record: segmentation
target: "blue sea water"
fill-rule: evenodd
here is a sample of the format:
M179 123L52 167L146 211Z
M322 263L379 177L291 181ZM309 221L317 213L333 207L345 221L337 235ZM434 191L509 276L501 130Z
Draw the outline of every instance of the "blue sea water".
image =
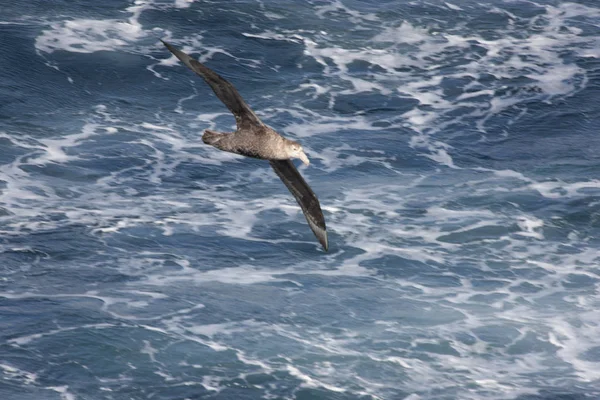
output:
M600 4L595 0L498 0L486 2L467 0L228 0L45 1L11 2L0 0L0 399L407 399L600 399ZM285 136L301 141L312 163L299 169L320 199L328 225L330 251L322 251L293 198L265 162L220 152L200 142L203 129L233 130L235 121L203 81L178 62L158 41L168 39L229 79L263 120Z

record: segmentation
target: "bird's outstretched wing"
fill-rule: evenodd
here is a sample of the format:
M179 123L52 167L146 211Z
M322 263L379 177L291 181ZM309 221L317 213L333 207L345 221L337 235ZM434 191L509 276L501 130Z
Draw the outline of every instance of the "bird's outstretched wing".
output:
M235 117L238 128L242 125L248 123L259 126L263 125L260 120L249 107L232 84L212 70L183 52L166 42L161 40L161 41L167 48L171 52L189 68L204 79L210 86L216 95L227 107L231 111Z
M317 197L290 160L269 160L271 166L296 199L302 210L311 229L325 250L328 251L328 241L326 227L324 217Z

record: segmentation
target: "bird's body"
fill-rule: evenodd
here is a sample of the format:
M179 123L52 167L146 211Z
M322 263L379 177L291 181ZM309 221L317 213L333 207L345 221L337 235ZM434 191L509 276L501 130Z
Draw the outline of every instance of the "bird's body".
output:
M285 139L270 128L264 126L262 127L254 127L229 133L206 130L202 138L203 142L224 151L230 152L250 157L269 160L274 159L288 159L289 157L284 149L286 144Z
M271 166L296 199L302 210L312 230L325 250L329 249L325 222L317 197L300 174L290 159L299 158L308 166L309 161L300 144L296 142L285 138L263 123L259 119L245 102L232 84L204 65L171 45L163 41L164 45L180 60L209 84L219 99L225 104L235 117L237 128L235 132L225 133L206 130L202 138L203 142L221 150L259 159L269 160Z

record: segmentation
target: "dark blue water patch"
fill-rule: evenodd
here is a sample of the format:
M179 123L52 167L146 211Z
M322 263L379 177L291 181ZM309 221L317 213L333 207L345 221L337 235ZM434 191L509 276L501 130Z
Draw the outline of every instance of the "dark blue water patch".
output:
M508 281L491 279L472 279L470 283L475 290L484 291L490 291L498 289L508 285L509 283Z
M113 267L106 267L106 259L104 255L105 243L87 234L83 228L78 234L76 227L68 226L61 231L57 229L52 232L36 233L21 236L10 240L12 246L19 246L19 243L23 243L30 247L30 251L41 255L40 257L34 256L27 258L20 257L12 260L9 268L13 271L10 278L16 281L28 281L33 284L51 288L46 293L52 294L63 293L71 293L79 291L82 287L125 282L132 279L127 275L122 273ZM71 239L74 235L81 239L79 243L74 245ZM70 279L76 279L81 283L77 286L72 286Z
M1 43L0 46L7 46L19 48L19 52L6 51L6 57L2 58L3 75L0 81L0 118L18 122L34 124L47 125L49 115L58 115L57 108L63 112L77 108L74 100L82 100L82 96L68 83L64 74L46 65L46 61L37 54L33 45L33 37L38 33L36 29L30 28L30 37L25 37L21 31L22 27L0 26L6 41Z
M96 395L100 386L110 387L119 392L143 394L147 392L175 390L180 385L163 383L152 377L164 367L166 373L169 369L176 377L176 382L182 379L179 375L183 367L179 367L170 360L164 363L153 363L148 355L142 352L145 341L152 342L159 350L173 341L161 334L142 330L134 330L128 327L116 327L104 329L87 330L84 335L77 334L77 330L60 333L38 340L37 347L45 350L43 358L44 362L55 367L42 369L38 375L38 383L50 386L66 382L73 391ZM199 345L189 346L194 353L204 354L204 360L212 360L216 362L229 352L215 352ZM135 389L128 382L133 381L141 382ZM193 385L194 390L202 392L200 385ZM95 376L102 376L104 381L98 382ZM231 353L223 360L232 359ZM62 342L62 346L56 345Z
M474 303L492 305L497 303L509 297L509 295L505 293L490 293L486 294L476 294L469 297L469 301Z
M513 266L509 269L514 273L514 276L525 280L532 281L540 280L541 279L549 274L549 271L532 263L524 263L523 266ZM533 261L537 261L538 256L530 256L529 260Z
M51 164L37 165L31 165L25 164L21 166L21 170L34 174L38 174L43 177L47 178L49 182L57 183L57 181L70 182L88 182L93 181L109 174L106 173L102 173L92 170L87 166L83 168L76 165L78 163L73 163L74 165L59 164L49 163ZM103 167L108 167L111 165L116 169L122 165L116 159L115 162L110 164L102 163Z
M430 327L459 321L464 319L464 314L457 310L443 305L437 305L433 307L422 302L406 299L402 303L402 307L400 308L390 300L394 298L394 292L390 292L389 303L387 307L383 307L380 305L374 304L365 310L360 307L361 312L373 315L377 309L381 320L385 320L396 321L414 326L423 327Z
M328 96L324 96L322 95L315 98L306 100L302 100L302 107L308 110L315 111L319 110L320 111L329 109L330 97Z
M471 258L467 258L453 263L449 263L442 269L440 271L450 272L458 277L468 278L477 291L477 283L479 283L485 286L485 282L489 280L493 281L497 279L501 279L507 276L512 277L513 275L509 272L510 270L508 266L503 266L495 270L489 270L494 267L488 266L487 270L483 270L480 264L475 260Z
M565 302L564 299L571 295L571 290L558 290L555 292L540 296L539 294L534 298L528 299L538 307L541 307L546 315L554 315L557 313L569 313L574 311L577 307L576 303Z
M520 334L516 328L506 325L490 325L476 328L475 327L472 331L479 339L495 347L503 347L513 342Z
M168 185L169 189L174 191L180 196L190 195L195 191L214 190L218 192L225 190L225 186L228 185L235 190L242 188L249 188L250 185L249 180L243 180L239 179L241 169L253 168L249 166L244 167L242 163L246 163L250 160L243 160L243 162L229 162L219 165L202 164L195 161L193 162L182 160L175 165L171 171L173 173L161 177L162 183ZM247 191L251 195L252 191Z
M440 86L443 91L444 97L447 101L457 101L459 96L480 91L479 80L472 76L443 76ZM489 94L481 94L469 98L470 102L476 103L483 100L488 100L490 96ZM467 111L464 106L462 106L456 110L452 110L444 115L453 115L453 113L462 112L467 115Z
M322 85L326 84L328 80L324 74L325 66L321 63L317 61L314 57L307 57L309 56L303 58L300 62L298 66L301 70L303 74L301 83L316 82Z
M170 400L175 400L184 398L193 400L200 399L209 398L214 396L214 392L206 389L198 383L187 385L182 382L160 383L155 379L150 379L146 378L146 382L143 386L131 387L127 384L123 384L117 390L113 389L118 395L136 400L140 400L150 398L158 398ZM236 389L226 389L218 395L226 399L235 399L238 394ZM255 396L263 391L262 390L254 389L251 396ZM227 392L234 392L233 397L228 397ZM226 381L225 384L230 384L237 386L231 382ZM250 390L242 391L244 394ZM239 398L249 398L243 396Z
M17 146L15 146L11 140L7 138L0 138L0 165L8 164L14 162L18 158L28 153L30 150ZM0 125L1 128L1 122Z
M44 21L51 22L56 19L61 19L67 16L76 16L82 18L101 19L114 17L115 12L119 12L132 4L128 1L124 0L108 0L101 5L97 4L88 4L61 0L53 1L52 7L48 7L46 1L34 0L19 5L12 3L3 4L3 19L7 20L18 21L23 19L38 22L42 19Z
M361 263L363 267L376 269L377 273L384 277L405 278L411 278L423 274L439 272L439 266L436 266L414 260L406 259L402 257L390 255L386 255L386 256L376 259L365 261Z
M372 398L371 396L367 395L355 395L348 393L341 393L325 389L302 388L294 392L294 398L298 400L364 400L368 400ZM401 391L394 393L403 397L409 394L408 393Z
M231 8L217 2L194 2L187 8L166 10L149 10L141 15L140 21L148 26L160 26L163 30L172 32L172 36L176 38L201 34L210 43L226 43L229 48L243 48L238 44L246 38L240 33L252 26L261 13L260 9L249 4L245 8L243 4L238 4L237 12L232 12Z
M412 281L427 287L441 288L442 287L450 288L455 287L457 288L462 286L461 278L451 275L444 275L440 277L439 274L430 274L424 273L412 278Z
M345 168L337 170L327 176L335 179L338 178L341 185L351 179L356 183L352 184L344 185L350 189L357 187L357 182L373 182L373 178L375 175L379 179L390 179L390 187L401 187L403 180L393 168L393 164L401 164L400 162L396 163L383 161L371 161L368 157L364 157L364 161L359 163L350 169L351 168ZM338 159L341 160L347 158L342 155ZM377 212L382 210L373 210Z
M512 224L509 226L500 226L490 225L476 228L465 231L452 233L438 237L437 240L449 243L461 243L499 238L514 232L518 232L519 230L518 226Z
M584 360L584 361L595 362L600 362L600 346L596 346L587 350L578 356L578 358Z
M186 318L186 323L199 325L224 323L238 321L252 320L256 323L263 323L268 324L278 321L285 323L290 322L288 315L292 312L294 316L293 321L304 327L319 327L325 323L321 316L327 312L327 306L333 305L336 310L344 312L344 308L335 305L335 300L326 294L326 290L316 288L310 293L314 293L316 303L311 305L303 302L300 297L293 296L299 292L285 290L283 292L278 286L267 283L258 283L250 285L237 285L208 280L203 281L184 278L176 282L174 288L162 289L171 292L175 289L177 298L186 299L192 304L201 304L205 306L194 313L192 318Z
M186 36L200 36L207 38L206 44L210 47L216 43L227 42L230 48L240 48L235 40L243 38L238 30L231 29L231 25L243 28L250 25L243 17L249 14L242 15L238 13L233 13L221 4L217 2L192 2L188 8L179 9L173 8L172 4L153 4L152 8L144 10L140 15L138 20L143 26L156 27L160 28L147 38L148 42L158 42L158 39L164 39L164 32L168 31L172 33L172 39L174 43ZM254 8L248 8L251 12Z
M578 390L567 391L563 388L555 387L557 388L546 389L542 389L539 394L531 395L523 395L518 397L517 400L591 400L597 398L599 391L590 387L589 392L583 393Z
M573 290L577 292L582 292L590 290L590 289L594 291L597 283L599 279L596 279L586 274L578 274L574 273L568 275L562 283L563 287Z
M136 88L134 84L127 88L125 95L135 96L135 92L140 89L148 93L146 97L147 102L141 104L137 103L131 112L132 116L136 109L140 109L148 106L158 111L162 111L161 117L166 118L170 121L175 121L181 125L190 124L197 116L186 114L190 112L215 113L222 113L226 115L217 120L217 130L228 132L233 131L234 120L225 106L214 94L208 85L186 68L179 65L173 69L165 70L161 68L156 70L169 79L165 81L157 79L146 81L143 88ZM254 74L264 74L264 71L250 73L246 71L238 73L238 77L231 77L231 69L239 68L230 59L225 62L220 62L212 60L206 64L232 83L254 111L260 112L267 103L263 98L264 94L271 94L275 92L275 80L264 81L257 83ZM186 115L174 114L172 110L176 108L180 99L196 93L196 97L184 103ZM264 87L264 91L256 91L257 87ZM265 122L271 122L266 117ZM185 127L184 132L190 129Z
M460 357L460 353L454 349L449 341L443 341L439 343L421 343L417 344L414 348L415 351L451 356Z
M6 322L2 331L2 338L8 342L24 339L29 344L29 340L40 340L34 336L29 339L28 336L64 328L75 327L81 324L92 324L108 322L105 313L99 310L98 300L64 297L47 298L41 297L32 297L20 299L10 299L6 298L0 299L0 312ZM18 325L13 325L8 321L18 322ZM42 335L42 337L52 337L49 332L47 336Z
M219 52L213 54L210 60L205 63L208 67L216 71L227 80L234 84L240 93L257 92L257 89L262 89L265 93L269 93L270 88L276 85L280 88L280 83L284 81L282 76L274 71L274 67L262 64L258 66L243 60L238 61L234 59L230 55ZM239 56L237 53L233 56Z
M544 289L543 287L539 285L535 285L529 282L523 282L515 286L512 286L509 290L514 293L531 294L539 293L540 291Z
M7 216L12 215L12 212L8 210L8 209L4 207L0 207L0 217L4 217ZM4 189L6 182L0 180L0 188Z
M354 395L350 393L342 393L322 388L302 388L293 391L293 395L295 399L302 400L313 400L311 399L320 400L366 400L371 398L371 396L363 395Z
M157 78L145 68L149 65L147 58L138 54L129 54L124 52L102 51L82 54L58 51L53 54L53 58L63 72L73 79L73 84L69 84L66 80L58 84L59 90L54 90L50 98L64 95L72 107L78 98L80 104L113 104L115 108L122 110L127 114L139 116L141 111L152 110L159 110L164 107L170 109L175 108L178 100L190 91L189 80L165 81ZM181 86L186 83L186 88Z
M370 73L385 73L386 69L382 67L367 60L358 59L352 61L346 65L347 72L354 76L363 78L368 78Z
M303 77L296 74L292 75L285 75L292 70L296 71L299 64L309 63L308 57L304 54L305 46L301 40L295 38L294 40L280 40L266 39L249 36L245 42L245 46L239 50L243 50L235 55L237 56L261 61L261 65L254 68L265 69L259 81L270 80L284 82L286 77L294 80Z
M395 95L388 96L376 93L366 93L360 96L356 94L348 95L339 95L335 97L335 101L333 107L333 111L338 115L350 114L351 115L357 114L370 116L368 115L372 114L378 119L384 118L389 113L393 117L407 112L415 107L418 102L416 99L399 97Z
M303 241L310 242L312 233L307 225L304 224L304 217L296 218L292 221L283 221L284 218L287 218L283 212L279 210L269 210L271 211L260 212L258 215L265 223L255 226L252 231L252 236L259 238L278 238L294 241ZM295 246L296 250L300 250L299 243Z
M494 195L473 193L466 190L462 193L458 193L454 200L454 204L458 204L462 209L471 208L471 209L488 210L497 213L508 215L514 215L515 212L532 212L544 210L556 203L556 199L548 198L536 192L532 193L524 188L520 190L501 192L495 192ZM468 185L463 189L468 189ZM485 186L489 185L486 182ZM514 226L511 229L513 232Z
M0 254L0 258L2 261L2 269L4 276L15 274L17 274L25 270L29 270L33 266L41 261L49 258L48 254L39 250L27 248L10 248L3 250ZM9 241L3 240L3 244Z
M70 257L77 257L80 252L88 250L90 254L94 254L97 249L95 241L84 241L81 243L73 243L70 239L74 237L89 237L86 235L88 227L81 224L69 224L58 228L51 227L44 229L38 228L34 230L33 229L23 228L18 236L5 237L5 243L14 246L21 246L26 248L30 248L34 251L46 254L51 258L57 260L66 260ZM58 219L62 218L61 213L57 213L55 220L52 215L47 216L47 221L54 222ZM77 252L72 252L73 247L80 250ZM44 221L44 216L41 216L39 222Z
M63 398L60 393L50 390L20 383L14 383L7 379L0 382L0 395L4 398L9 398L12 400L24 400L37 399L60 400ZM15 378L14 380L18 382Z
M550 238L555 239L564 238L565 232L576 227L578 231L585 235L591 236L594 231L600 227L600 222L597 217L600 211L600 207L597 196L586 196L586 197L571 199L568 198L555 200L555 205L547 210L552 212L553 217L548 227L548 234Z
M534 353L551 353L555 352L559 350L559 348L545 340L540 340L536 334L532 332L528 332L520 339L506 349L507 353L513 355L527 354Z
M479 159L475 162L484 161L486 166L496 169L513 169L530 175L534 173L547 176L550 168L554 165L566 164L575 166L579 163L589 166L596 165L597 153L593 149L597 147L598 137L592 133L598 130L598 122L585 109L599 97L596 91L587 89L561 103L560 107L538 103L529 103L527 114L510 126L500 125L487 125L487 135L491 140L468 145L476 152L490 157L487 161ZM508 137L498 140L493 139L497 130L507 131ZM513 112L509 110L508 113L519 113L518 109ZM585 177L591 177L591 173L585 173ZM588 146L580 146L584 141ZM455 147L458 143L450 142ZM460 142L461 138L455 139ZM472 163L460 164L471 165Z
M232 12L218 3L210 4L197 4L192 4L190 8L169 13L165 20L164 12L150 10L142 15L142 21L148 18L151 23L155 20L160 20L162 26L173 32L174 41L181 37L196 33L202 32L204 43L211 48L216 43L224 44L237 50L231 54L241 59L241 67L239 62L232 62L231 57L218 53L213 56L214 63L224 66L223 76L231 80L236 77L248 79L254 76L253 80L259 82L271 78L276 81L284 78L280 74L275 72L280 67L287 68L296 66L301 60L308 60L303 54L304 46L298 41L265 39L257 37L245 36L242 32L262 34L262 31L256 32L256 24L265 20L261 10L250 4L246 6L242 3L238 4L238 12ZM270 70L257 75L258 68L250 64L244 66L244 59L260 60L263 64L260 68ZM190 30L188 21L202 19L202 24L196 32ZM233 70L232 74L227 74L227 68ZM165 26L165 22L175 24ZM237 29L231 29L230 26L237 26ZM238 84L242 89L244 84ZM224 64L221 59L226 60Z

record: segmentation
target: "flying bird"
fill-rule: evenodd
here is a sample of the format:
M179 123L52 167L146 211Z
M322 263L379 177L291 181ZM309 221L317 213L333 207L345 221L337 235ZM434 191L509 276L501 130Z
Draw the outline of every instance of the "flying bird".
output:
M205 130L202 138L203 142L221 150L254 158L268 160L272 168L296 199L302 210L311 229L325 250L328 251L328 240L324 217L317 197L291 161L292 158L299 158L304 164L309 165L309 160L302 147L298 142L285 138L260 121L231 83L204 65L168 43L161 40L168 50L206 82L212 89L216 95L234 115L237 127L236 131L228 133Z

